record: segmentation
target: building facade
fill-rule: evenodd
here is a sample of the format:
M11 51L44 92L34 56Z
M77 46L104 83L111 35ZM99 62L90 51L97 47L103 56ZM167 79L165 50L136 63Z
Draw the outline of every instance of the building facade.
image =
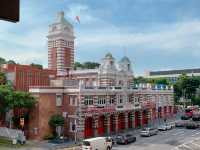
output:
M196 68L192 69L187 69L173 70L157 71L146 71L145 73L145 77L148 78L166 78L173 83L175 83L180 75L185 74L188 76L200 76L200 68Z
M75 70L71 70L68 77L59 77L55 80L52 80L50 86L43 87L33 86L30 88L30 92L38 99L37 107L32 114L29 128L30 138L41 139L51 131L48 125L49 118L54 114L61 114L65 117L64 135L73 139L75 135L79 139L87 138L97 136L101 136L119 132L128 129L140 128L149 125L153 125L157 118L168 118L173 116L174 103L173 98L173 91L172 87L165 87L165 89L156 89L149 86L135 88L133 81L133 73L131 63L128 57L124 57L117 63L109 52L102 60L100 67L97 69ZM76 127L76 133L71 129L74 124Z
M72 67L74 63L74 38L73 27L64 17L64 12L59 12L57 15L57 17L56 22L50 25L49 28L49 33L47 37L48 39L48 68L52 70L56 70L58 75L63 75L68 73L68 72Z
M1 71L5 73L7 80L11 82L15 90L20 91L29 91L29 86L46 86L50 85L50 79L52 79L56 77L56 71L47 69L40 69L36 67L28 65L10 64L5 64L1 66Z

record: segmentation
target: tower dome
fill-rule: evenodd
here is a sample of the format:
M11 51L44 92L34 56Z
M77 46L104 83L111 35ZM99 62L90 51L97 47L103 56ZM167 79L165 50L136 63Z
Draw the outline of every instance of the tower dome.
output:
M131 62L129 58L126 56L124 56L119 62L119 69L122 71L127 71L132 72L131 66Z
M115 73L116 69L115 62L115 60L111 53L107 53L103 59L103 60L100 66L100 73Z

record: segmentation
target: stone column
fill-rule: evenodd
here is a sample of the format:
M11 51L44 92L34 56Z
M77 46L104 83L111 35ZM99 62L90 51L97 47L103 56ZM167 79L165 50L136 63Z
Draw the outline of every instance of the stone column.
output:
M106 123L105 128L106 126L106 131L107 135L110 135L110 115L107 115L106 118Z
M140 110L139 112L140 124L141 129L143 126L143 110Z
M94 118L93 123L94 136L96 136L94 137L98 136L98 117L94 117L93 120Z
M135 111L131 112L132 120L131 119L132 123L131 121L132 127L133 128L135 128L135 112L133 112Z

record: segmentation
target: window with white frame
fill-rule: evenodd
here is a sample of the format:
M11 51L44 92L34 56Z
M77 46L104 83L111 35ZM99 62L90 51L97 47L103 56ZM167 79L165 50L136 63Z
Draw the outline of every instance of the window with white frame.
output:
M62 95L56 95L56 106L62 106Z
M110 104L114 104L115 100L115 96L110 96Z
M105 105L106 101L106 97L104 96L99 96L98 99L98 105Z
M118 104L122 104L123 102L123 95L118 95Z
M84 104L87 105L93 105L93 97L91 96L85 96L84 100Z

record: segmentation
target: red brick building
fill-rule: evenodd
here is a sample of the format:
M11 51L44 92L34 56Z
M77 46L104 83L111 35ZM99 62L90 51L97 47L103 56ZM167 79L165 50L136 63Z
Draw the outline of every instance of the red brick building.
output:
M1 71L4 72L5 72L7 79L8 80L12 83L15 90L22 91L27 91L29 90L29 86L46 86L50 84L50 79L52 79L56 77L56 71L47 69L40 69L36 67L28 65L10 64L5 64L1 66Z

